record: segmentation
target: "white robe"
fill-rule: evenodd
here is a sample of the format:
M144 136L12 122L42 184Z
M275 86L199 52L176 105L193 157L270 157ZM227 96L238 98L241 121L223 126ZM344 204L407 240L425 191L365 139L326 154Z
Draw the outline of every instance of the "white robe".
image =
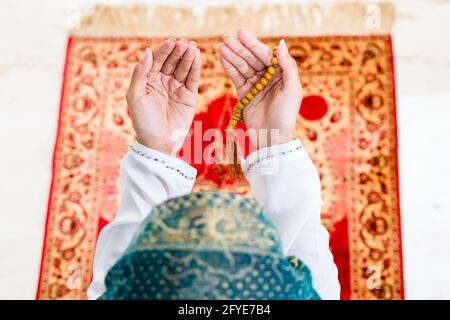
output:
M281 239L283 253L287 256L294 256L302 260L311 270L314 287L322 299L339 299L340 287L337 276L337 269L333 261L333 257L329 249L329 236L327 230L321 225L320 212L322 203L320 181L317 171L299 139L288 143L259 150L249 155L243 164L243 171L250 184L255 197L277 229ZM191 193L197 170L181 160L164 154L134 142L128 153L122 161L120 173L121 202L115 219L103 228L99 236L94 260L93 279L88 290L88 299L97 299L105 290L105 277L108 271L119 259L127 247L139 225L151 212L152 208L172 198Z

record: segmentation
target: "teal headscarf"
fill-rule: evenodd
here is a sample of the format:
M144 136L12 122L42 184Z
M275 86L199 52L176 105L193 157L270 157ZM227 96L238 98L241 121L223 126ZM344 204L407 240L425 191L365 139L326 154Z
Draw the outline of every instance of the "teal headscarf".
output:
M280 241L275 229L255 201L235 194L216 192L203 192L190 194L170 200L153 209L151 215L143 222L123 256L109 271L105 281L107 290L99 299L319 299L318 293L313 289L310 271L301 261L293 257L286 258L282 255Z

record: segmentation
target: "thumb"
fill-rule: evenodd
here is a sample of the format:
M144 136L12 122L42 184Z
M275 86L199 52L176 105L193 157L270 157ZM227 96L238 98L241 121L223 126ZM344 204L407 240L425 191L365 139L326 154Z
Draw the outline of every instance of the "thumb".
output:
M279 44L277 52L277 56L278 64L281 69L282 73L282 78L284 86L291 88L297 88L300 84L298 74L298 70L296 61L290 55L287 48L286 43L284 39L282 39Z
M151 69L153 61L152 52L147 48L144 53L142 60L135 66L132 76L129 90L127 96L132 99L140 96L145 93L147 80L147 76Z

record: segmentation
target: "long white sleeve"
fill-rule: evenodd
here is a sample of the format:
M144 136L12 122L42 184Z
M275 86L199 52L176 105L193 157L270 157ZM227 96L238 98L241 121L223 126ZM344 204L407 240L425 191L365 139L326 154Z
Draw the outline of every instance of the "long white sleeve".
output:
M130 242L135 232L144 219L150 214L152 208L169 199L190 193L194 184L196 173L195 169L181 160L153 150L135 142L131 147L128 153L121 162L120 176L121 202L115 219L103 228L98 239L93 268L93 279L88 290L88 299L97 299L105 290L104 280L109 269L118 261Z
M246 177L250 184L257 201L262 205L266 214L276 227L280 235L284 254L294 256L302 260L311 270L314 287L322 299L339 299L340 293L340 287L337 276L337 270L329 246L329 236L327 231L322 225L320 219L320 212L322 203L321 196L320 179L316 169L300 140L298 139L288 143L259 150L249 155L243 164L243 169Z

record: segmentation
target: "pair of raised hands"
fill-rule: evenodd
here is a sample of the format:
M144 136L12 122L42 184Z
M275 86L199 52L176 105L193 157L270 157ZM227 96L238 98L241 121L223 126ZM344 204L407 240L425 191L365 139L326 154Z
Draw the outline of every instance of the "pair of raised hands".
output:
M153 51L146 49L142 60L134 69L129 90L126 96L138 142L150 148L174 156L184 141L183 135L174 138L174 132L187 132L193 120L198 99L198 85L200 77L201 61L200 51L194 42L189 42L185 39L177 40L171 37ZM279 67L271 81L244 109L243 115L247 128L256 131L278 129L277 143L289 142L296 137L296 121L302 97L302 91L295 60L290 56L285 41L281 40L278 46L277 57ZM223 67L235 86L240 100L262 76L266 67L270 65L273 56L272 48L264 44L246 30L238 29L237 36L225 35L218 49ZM270 139L264 143L252 138L252 141L258 149L270 145Z

